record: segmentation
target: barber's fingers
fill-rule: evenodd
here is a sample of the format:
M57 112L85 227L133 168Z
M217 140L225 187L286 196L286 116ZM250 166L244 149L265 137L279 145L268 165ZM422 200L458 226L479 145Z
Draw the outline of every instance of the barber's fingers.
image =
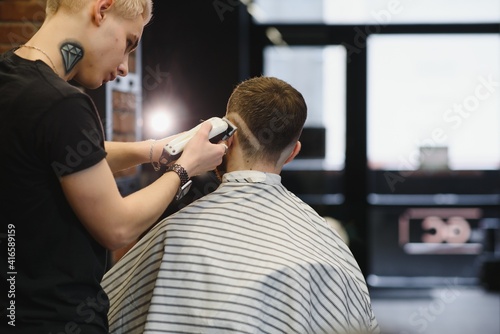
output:
M226 155L228 150L228 147L226 143L225 142L221 142L220 145L222 145L224 148L224 155Z
M197 133L198 138L209 139L209 134L212 128L212 123L209 121L205 121L201 124L200 128ZM223 155L226 155L228 151L228 146L226 142L222 140L217 143L217 145L219 145L223 147Z
M201 137L208 138L209 136L209 134L212 128L212 123L209 121L204 121L201 126L198 132ZM228 146L226 142L225 141L221 141L217 144L220 144L224 149L224 153L222 154L226 155L228 150Z
M212 125L210 121L204 121L201 125L197 133L203 137L208 139L210 131L211 131L212 127Z

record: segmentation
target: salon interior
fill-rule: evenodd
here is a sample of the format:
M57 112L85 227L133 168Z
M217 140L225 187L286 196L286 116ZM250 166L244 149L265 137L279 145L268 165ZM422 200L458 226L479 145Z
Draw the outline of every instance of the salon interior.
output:
M154 19L145 29L141 43L132 60L130 74L91 93L102 115L108 139L127 141L161 137L187 130L213 116L224 116L227 99L235 85L243 79L262 74L282 78L302 92L308 105L308 118L301 138L302 152L282 173L283 183L327 219L341 232L362 268L371 291L373 307L383 334L412 333L499 334L500 328L500 1L496 0L348 0L191 0L187 1L155 1ZM146 185L157 177L152 167L145 165L116 176L122 194L128 194ZM215 189L218 180L212 175L197 176L186 201L192 201ZM174 203L164 214L169 214L188 203Z
M191 0L187 1L156 1L153 21L146 27L140 47L135 56L135 72L93 93L105 120L108 139L125 140L156 138L190 129L204 119L224 115L227 99L235 85L243 79L261 74L275 76L288 81L303 93L308 105L308 118L301 138L302 152L282 173L283 183L339 229L360 264L370 288L374 311L384 334L419 333L500 334L500 2L496 0L469 1L465 0L422 1L396 0L246 0ZM149 165L116 177L123 193L133 192L158 176ZM170 205L165 216L216 188L218 180L210 174L197 178L184 203Z

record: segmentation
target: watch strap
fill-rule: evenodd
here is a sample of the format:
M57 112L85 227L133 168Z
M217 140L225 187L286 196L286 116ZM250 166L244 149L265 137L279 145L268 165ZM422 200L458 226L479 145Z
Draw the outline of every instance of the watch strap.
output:
M169 166L168 165L166 172L172 171L176 173L179 177L181 182L180 186L176 194L175 199L178 200L182 198L183 196L187 194L190 189L192 182L189 178L187 172L181 165L177 164L173 164Z
M181 165L177 164L173 164L169 166L168 166L166 170L166 172L173 171L179 176L181 183L181 187L185 185L189 180L189 177L187 172Z

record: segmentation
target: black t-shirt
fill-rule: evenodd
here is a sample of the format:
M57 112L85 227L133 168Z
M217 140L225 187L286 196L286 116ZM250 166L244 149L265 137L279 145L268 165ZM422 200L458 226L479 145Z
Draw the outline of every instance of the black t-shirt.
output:
M106 268L107 251L94 240L74 214L66 200L61 188L59 178L92 166L105 158L103 125L89 96L61 79L44 62L24 60L10 51L0 57L0 150L2 159L0 166L0 202L2 207L0 228L0 333L83 333L107 333L108 298L101 288L100 283Z

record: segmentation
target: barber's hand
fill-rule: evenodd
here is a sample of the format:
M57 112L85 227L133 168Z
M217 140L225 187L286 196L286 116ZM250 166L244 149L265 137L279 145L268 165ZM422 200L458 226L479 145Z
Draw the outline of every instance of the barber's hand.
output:
M227 150L227 146L225 143L221 142L217 144L212 144L209 140L209 133L212 127L211 123L208 121L204 121L195 136L187 143L181 156L177 161L177 163L184 167L190 177L192 177L215 169L219 165L221 164L223 156L224 156Z

